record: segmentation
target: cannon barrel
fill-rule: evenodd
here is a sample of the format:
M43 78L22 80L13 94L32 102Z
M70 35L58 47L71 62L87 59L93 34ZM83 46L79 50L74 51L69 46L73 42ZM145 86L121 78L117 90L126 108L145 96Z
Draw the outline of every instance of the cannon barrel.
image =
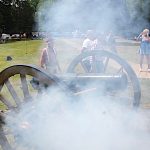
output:
M70 74L65 74L60 76L58 75L56 76L65 82L69 87L70 89L75 90L86 88L91 87L89 88L93 87L100 88L106 90L122 90L126 88L128 83L127 77L125 73L123 73L115 75L97 74L83 74L85 75L79 74L81 75L72 74L68 73Z

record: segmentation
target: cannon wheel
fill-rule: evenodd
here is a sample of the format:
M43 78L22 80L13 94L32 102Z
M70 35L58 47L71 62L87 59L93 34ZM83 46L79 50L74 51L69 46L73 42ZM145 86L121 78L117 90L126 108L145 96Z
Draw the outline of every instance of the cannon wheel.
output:
M141 95L141 91L139 82L137 77L135 73L129 64L123 59L116 54L108 51L102 50L92 50L94 51L89 51L82 53L79 55L72 61L67 70L68 73L85 74L94 74L98 75L103 74L103 75L108 74L112 74L125 73L127 77L128 81L127 94L123 94L126 92L124 91L118 91L120 92L112 95L115 97L119 97L120 93L124 93L121 95L124 96L131 102L129 102L131 106L136 107L138 107L140 103ZM103 66L99 71L101 72L98 72L96 63L94 63L94 61L96 58L101 60L103 62ZM83 62L89 59L90 61L90 58L93 62L91 66L92 69L90 71L86 63ZM128 96L125 96L130 93L131 93L132 90L132 94ZM108 93L107 93L108 95L110 94ZM112 94L111 92L110 96Z
M43 85L47 87L52 86L60 86L62 89L67 88L58 78L52 75L48 74L43 70L31 65L15 65L7 68L0 72L0 102L9 110L18 110L19 106L20 106L26 102L34 99L34 96L38 96L39 93L42 92ZM3 150L11 150L13 149L9 140L7 137L10 133L6 133L4 128L6 127L2 125L1 127L0 125L0 146L1 146ZM39 82L40 80L40 86L37 88L33 88L30 83L33 78L38 79ZM18 87L17 89L15 88ZM8 112L10 111L5 111Z

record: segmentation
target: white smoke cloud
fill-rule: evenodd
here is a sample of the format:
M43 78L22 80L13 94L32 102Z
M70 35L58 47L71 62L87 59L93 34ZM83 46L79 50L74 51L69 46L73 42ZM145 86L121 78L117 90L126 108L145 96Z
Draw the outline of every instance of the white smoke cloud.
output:
M90 28L92 28L100 31L107 30L113 30L115 29L122 24L122 26L126 26L130 21L129 15L125 4L125 3L122 2L124 1L116 0L116 2L112 2L111 0L103 1L105 0L96 0L92 1L86 0L81 1L79 0L63 0L56 2L52 5L49 5L48 2L44 3L39 9L39 27L41 30L48 31L58 30L61 31L69 31L78 28L84 31Z
M39 7L38 14L38 22L39 30L42 31L51 31L64 32L68 31L69 32L77 29L83 32L89 29L93 29L100 33L103 32L109 31L113 31L118 34L122 33L125 35L131 35L141 31L144 28L149 28L150 26L149 21L148 23L149 13L149 7L150 3L148 0L144 2L131 0L114 0L116 1L108 0L92 0L94 1L86 0L58 0L53 3L53 5L51 1L45 1L45 3Z
M140 149L148 150L150 146L150 136L148 130L148 125L149 121L146 115L141 110L136 111L122 104L118 104L107 98L102 96L98 97L91 95L90 96L86 94L82 97L71 97L57 90L52 89L37 98L36 100L23 106L19 113L15 113L13 122L8 120L7 124L14 132L14 134L18 136L18 142L23 143L29 146L29 149L33 148L40 150L46 150L51 149L56 150L60 149L65 150L81 150L85 149L90 150L97 150L101 149L106 150L142 150Z

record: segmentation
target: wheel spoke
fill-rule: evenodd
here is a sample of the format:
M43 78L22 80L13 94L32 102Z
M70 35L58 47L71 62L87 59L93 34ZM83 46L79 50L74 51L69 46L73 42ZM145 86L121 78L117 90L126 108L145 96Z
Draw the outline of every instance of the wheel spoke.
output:
M14 88L9 80L8 79L5 83L5 84L9 91L11 95L15 101L18 107L19 104L20 106L21 101L18 96Z
M3 129L0 129L0 145L1 145L3 150L12 150L12 149L8 143L8 141L3 131Z
M104 64L104 70L103 71L105 72L107 68L109 62L109 58L107 57Z
M118 69L117 73L123 73L123 67L122 66Z
M81 60L80 63L85 72L88 73L88 70L86 64L83 62L86 62Z
M23 93L24 95L24 99L25 101L31 99L31 95L30 95L27 82L26 75L24 74L20 74L21 82Z
M0 96L0 102L1 100L3 104L4 103L7 107L9 109L11 109L13 107L9 100L6 100L1 94Z
M96 60L95 56L91 56L90 60L91 58L92 70L91 72L94 73L98 72L97 71L97 65L96 67L97 63L96 65Z

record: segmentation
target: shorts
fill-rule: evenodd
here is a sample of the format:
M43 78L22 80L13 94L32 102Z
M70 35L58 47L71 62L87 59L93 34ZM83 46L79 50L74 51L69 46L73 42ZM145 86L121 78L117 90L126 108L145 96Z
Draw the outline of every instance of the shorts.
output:
M142 41L140 46L139 53L139 54L144 55L150 55L150 42L146 41Z

